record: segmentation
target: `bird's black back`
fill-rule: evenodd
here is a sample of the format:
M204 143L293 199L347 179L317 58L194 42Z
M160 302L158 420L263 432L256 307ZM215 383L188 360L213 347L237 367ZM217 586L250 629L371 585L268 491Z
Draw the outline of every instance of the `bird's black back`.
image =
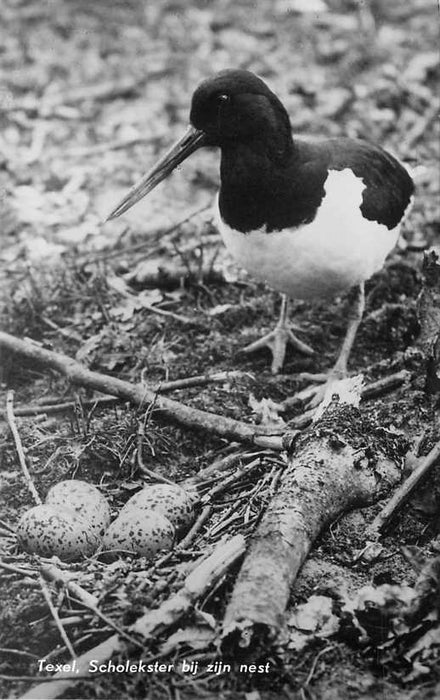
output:
M361 211L364 218L383 224L389 229L395 228L401 220L409 203L414 190L413 181L404 167L392 156L381 148L360 140L345 138L333 138L321 141L294 140L291 154L287 162L276 162L261 146L254 148L252 144L235 144L233 148L222 148L220 210L223 220L232 228L245 232L265 227L268 232L297 227L313 221L325 194L324 184L331 170L341 171L348 168L364 183ZM351 203L347 200L340 205L348 208Z

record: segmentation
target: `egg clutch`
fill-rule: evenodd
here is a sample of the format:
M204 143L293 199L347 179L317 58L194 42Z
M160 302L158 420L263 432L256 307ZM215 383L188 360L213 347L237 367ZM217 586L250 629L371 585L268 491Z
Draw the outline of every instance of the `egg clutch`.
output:
M52 487L48 492L45 503L31 508L20 518L16 533L18 543L26 552L46 557L56 556L65 561L73 561L90 556L98 550L115 554L131 554L152 558L158 551L171 549L174 543L192 523L195 513L196 496L177 485L169 484L148 485L129 499L112 523L110 505L97 487L80 480L65 480Z

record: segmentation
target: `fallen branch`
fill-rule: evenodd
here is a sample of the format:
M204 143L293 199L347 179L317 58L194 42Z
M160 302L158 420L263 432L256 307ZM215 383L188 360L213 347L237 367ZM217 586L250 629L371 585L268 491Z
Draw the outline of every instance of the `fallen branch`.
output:
M399 478L403 442L400 436L390 434L371 422L357 407L360 397L359 377L335 383L320 416L308 431L296 436L294 456L289 457L289 465L281 478L280 485L267 510L254 536L227 608L224 621L223 646L226 653L234 655L240 653L256 659L262 651L267 658L267 646L274 643L282 630L284 614L292 585L313 544L320 532L344 512L369 505L386 495Z
M89 593L74 581L72 581L68 572L65 573L53 564L42 564L40 567L40 576L48 581L56 583L63 586L81 603L89 610L103 621L107 625L114 630L123 638L132 643L137 642L110 618L99 609L99 600L93 595Z
M18 430L15 421L13 402L14 392L9 390L7 394L6 407L7 421L13 436L19 460L24 476L26 484L36 504L41 505L42 501L36 489L31 476L27 467L23 448Z
M419 464L401 486L393 495L385 506L376 517L367 530L369 539L377 539L378 535L388 524L402 506L410 497L414 490L437 462L440 458L440 442L425 457L419 460Z
M144 384L133 384L113 377L89 370L73 359L60 353L53 352L0 331L0 347L21 355L44 367L53 369L64 375L73 383L124 399L138 406L143 406L154 403L155 407L155 415L163 417L191 429L204 430L220 437L278 450L283 450L283 438L273 431L191 407L179 402L160 396L151 388Z
M426 366L425 375L425 391L429 394L438 394L440 390L440 265L438 255L432 251L424 256L422 272L423 272L423 282L422 289L417 301L417 315L420 331L417 341L417 345L424 354Z
M49 563L50 564L41 564L39 572L44 579L65 586L68 591L79 601L85 606L95 612L99 612L98 606L99 602L98 598L88 592L70 578L69 574L65 573L53 564Z
M76 658L77 656L61 621L59 616L58 611L53 604L49 589L42 576L39 576L39 581L41 589L47 605L57 628L64 643L72 658Z
M410 379L411 373L407 370L400 370L400 371L382 378L376 381L362 387L360 396L362 400L376 398L396 389ZM310 398L313 388L308 387L298 392L291 397L289 397L277 405L278 411L283 412L304 403ZM300 419L309 414L311 419L313 415L313 411L309 411L298 417ZM308 375L308 373L303 373L299 376L306 378L314 375ZM302 423L300 427L305 427Z
M220 545L207 558L203 556L200 564L186 577L183 587L179 592L163 603L158 609L149 611L135 622L128 630L132 633L136 633L142 636L143 640L138 646L144 646L144 641L159 634L179 620L194 604L198 599L219 582L233 564L243 555L245 548L245 542L243 536L237 535L227 542ZM78 657L76 661L76 667L70 671L62 671L55 674L50 681L44 682L32 688L22 696L22 700L50 700L58 697L69 689L78 681L78 677L89 676L91 680L95 677L90 674L89 664L92 659L99 664L106 661L116 654L124 651L119 635L115 634L99 645Z
M223 371L215 373L209 373L174 380L159 382L152 390L158 393L167 393L172 391L215 383L220 383L239 378L250 374L238 371ZM51 415L75 410L78 406L78 402L73 399L69 401L62 401L55 403L14 406L14 415L17 417L22 417L44 415ZM81 406L90 408L105 407L110 407L118 404L123 399L113 396L101 396L103 397L88 399L81 399ZM6 418L6 411L0 411L0 419Z

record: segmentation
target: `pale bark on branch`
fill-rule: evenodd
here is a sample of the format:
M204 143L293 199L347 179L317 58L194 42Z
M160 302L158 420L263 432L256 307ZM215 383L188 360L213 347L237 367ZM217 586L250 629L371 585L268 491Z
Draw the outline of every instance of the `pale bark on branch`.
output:
M269 646L279 641L291 588L299 571L319 533L341 514L355 508L365 507L385 496L400 477L400 464L405 446L401 438L375 425L358 409L359 387L356 396L336 399L335 395L320 417L309 430L298 436L277 493L272 499L252 540L225 614L223 634L223 649L228 653L245 655L254 659L261 653L267 656ZM337 384L333 390L338 395Z

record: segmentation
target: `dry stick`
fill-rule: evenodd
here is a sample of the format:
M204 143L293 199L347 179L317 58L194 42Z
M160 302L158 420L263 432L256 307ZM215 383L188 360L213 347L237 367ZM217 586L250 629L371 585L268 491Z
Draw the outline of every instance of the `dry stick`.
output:
M138 421L137 437L136 458L137 466L139 471L143 477L146 477L156 482L168 484L174 486L175 482L165 477L146 467L143 460L143 446L145 435L145 428L154 407L153 403L150 408L146 413L142 419Z
M68 330L60 326L47 317L41 315L40 320L57 333L65 337L69 340L74 340L79 343L82 343L83 339L80 334L73 330Z
M411 373L407 370L402 370L398 372L384 377L363 387L361 393L361 397L363 400L377 397L395 389L406 381L411 377ZM279 410L284 411L293 408L307 400L313 388L307 387L307 388L286 399L279 404ZM309 412L305 412L304 414L298 417L299 422ZM302 373L303 377L307 373Z
M73 581L61 570L53 564L42 564L40 567L40 574L47 580L61 584L66 587L68 591L74 595L79 601L94 612L96 612L99 600L93 595L84 590L80 585Z
M251 376L247 373L233 370L234 371L224 371L210 374L210 373L168 381L159 382L152 390L159 393L164 393L186 388L206 385L212 383L219 383L233 379L237 379L245 376ZM74 400L57 403L32 405L32 404L16 407L14 409L14 416L19 417L34 416L47 414L48 415L74 410L78 406ZM103 406L107 407L115 405L121 401L118 397L110 396L104 396L99 398L89 399L82 399L81 404L85 407ZM0 410L0 419L5 417L5 413Z
M43 578L39 575L39 581L43 595L49 608L51 614L59 631L60 635L64 642L64 643L72 658L76 658L77 656L61 622L59 617L58 612L52 602L51 596L47 586Z
M36 660L38 660L40 656L28 652L16 649L10 648L0 647L0 653L7 654L11 654L24 657L29 658Z
M15 529L13 528L7 523L4 520L0 519L0 525L12 534L15 534Z
M361 392L361 398L362 400L379 397L397 388L406 382L411 378L411 373L407 370L403 370L384 377L365 386Z
M112 394L140 406L155 402L157 414L186 427L210 432L220 437L278 450L283 450L283 440L281 436L267 429L190 407L182 403L156 395L154 391L142 384L134 384L89 370L71 358L60 353L53 352L0 331L0 346L34 361L40 365L54 369L64 375L73 383L92 388L107 394Z
M357 408L360 396L358 378L335 383L322 413L310 429L296 438L294 455L289 455L289 464L281 479L279 488L270 503L254 535L226 611L223 636L224 649L229 653L246 653L250 656L258 656L262 646L267 656L267 647L276 640L282 628L285 609L288 602L291 587L318 534L342 513L354 508L363 507L383 497L400 477L399 460L402 442L399 436L385 433ZM339 400L332 399L332 395L339 395Z
M34 485L30 474L27 467L23 448L18 430L15 421L13 402L14 392L11 390L7 392L6 409L7 421L13 436L19 460L24 476L28 488L37 505L41 505L42 501Z
M71 594L93 613L99 617L104 622L116 631L123 637L133 643L137 642L109 618L99 610L98 606L99 602L97 598L85 590L78 584L70 579L66 574L53 564L44 564L40 566L40 576L49 581L64 585ZM37 571L22 569L5 563L0 560L0 568L24 576L37 576Z
M376 539L379 534L396 514L397 512L409 498L416 487L440 458L440 441L425 457L418 460L419 464L398 490L393 495L385 506L376 517L367 529L367 536Z
M361 394L361 399L364 400L379 397L397 388L410 379L411 373L407 370L402 370L394 374L382 378L363 387ZM296 430L303 430L311 424L316 413L316 409L312 408L291 419L288 424L289 428ZM304 392L303 399L300 398L302 391L292 397L287 399L280 404L280 411L299 404L304 400L305 392L311 392L309 387Z
M206 502L212 500L213 497L218 495L224 491L227 490L231 483L236 481L257 467L261 465L261 461L259 457L244 466L236 469L232 474L225 478L218 484L210 489L209 492L202 497L202 502Z
M136 644L136 640L127 633L108 616L101 612L98 606L99 602L97 598L86 591L78 584L70 580L66 574L52 564L47 564L40 566L40 574L46 579L64 585L71 594L87 608L121 636L131 643Z
M31 576L37 576L37 572L33 570L28 570L8 564L0 560L0 567L6 571L17 574L24 577Z
M186 578L183 587L179 592L163 603L158 609L149 611L141 617L130 627L130 631L148 639L159 634L179 620L193 606L196 601L216 584L227 572L230 567L241 557L245 550L245 541L242 535L238 535L218 546L209 557L205 558ZM78 657L76 661L76 670L56 673L49 682L44 682L32 688L22 696L22 700L50 700L58 697L71 687L78 679L78 675L86 676L90 673L89 666L91 659L96 660L98 664L103 663L119 652L123 651L119 637L116 633L99 645ZM90 679L93 680L94 676L90 674Z
M218 582L227 572L231 565L237 561L243 554L245 550L245 538L241 535L236 535L225 543L221 543L206 559L204 554L201 562L186 578L183 586L179 592L166 601L156 610L151 610L141 617L132 625L131 630L148 639L155 635L159 634L165 629L176 622L195 602Z
M9 529L3 529L0 525L0 537L4 537L13 538L13 534L11 534L11 530Z
M202 469L196 474L185 479L182 485L187 486L196 485L207 480L216 479L220 474L233 468L242 459L246 458L249 453L240 451L233 454L228 454L224 457L216 460L206 467ZM240 447L239 443L230 443L229 447L230 447L236 450Z
M24 417L44 415L52 415L77 409L78 403L72 400L55 404L41 404L18 406L14 409L14 413L15 417ZM117 404L122 400L117 397L111 396L105 396L92 399L82 399L81 403L83 407L110 407ZM4 412L0 411L0 419L5 416Z
M257 459L240 469L236 470L233 474L226 478L219 484L215 486L206 494L201 498L201 502L204 504L202 510L194 524L176 548L176 551L181 551L186 549L193 541L200 530L211 514L213 507L209 502L212 498L228 488L230 484L242 477L261 463L260 459ZM190 479L184 481L181 485L189 487L194 486L194 482Z
M213 508L212 504L206 504L203 508L198 517L188 532L182 540L178 544L176 548L177 552L185 550L194 540L206 521L208 520L212 512Z
M221 371L213 373L208 373L174 380L166 381L157 384L156 391L161 392L167 392L187 388L206 385L206 384L226 382L232 379L239 379L245 376L251 376L249 372L245 372L238 370L231 370L229 371Z
M237 469L231 474L215 486L211 487L209 491L199 498L199 502L204 506L197 519L183 540L178 545L177 550L185 550L193 540L198 532L209 517L213 509L210 503L215 496L228 489L231 483L235 482L261 464L261 459L257 458L243 467ZM179 484L183 487L186 488L189 492L203 488L205 482L201 479L196 479L190 477ZM208 466L207 470L211 470Z

